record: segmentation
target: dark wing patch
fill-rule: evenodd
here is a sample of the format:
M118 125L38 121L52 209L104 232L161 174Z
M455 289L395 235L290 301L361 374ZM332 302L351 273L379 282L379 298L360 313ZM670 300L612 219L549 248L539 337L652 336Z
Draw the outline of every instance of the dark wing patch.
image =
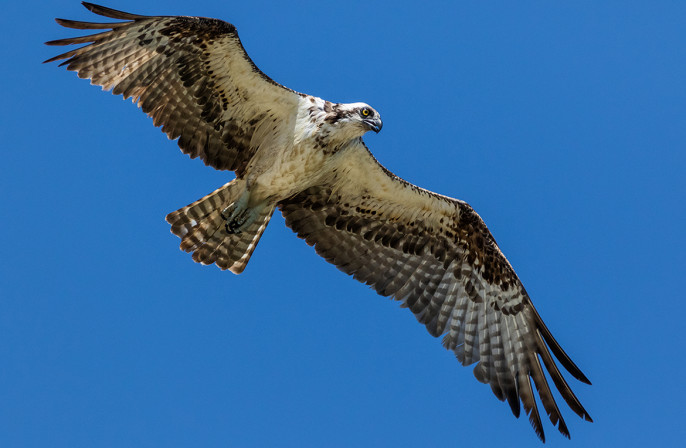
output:
M135 15L84 2L89 11L126 22L94 23L56 19L59 24L69 28L89 30L109 30L86 36L49 41L48 45L89 44L51 58L45 62L60 61L81 78L90 78L91 82L137 103L171 139L177 139L181 150L193 158L198 157L208 165L221 170L234 170L240 176L259 144L265 129L274 129L293 120L300 95L276 83L259 70L245 52L234 26L221 20L193 17L155 17Z
M433 336L444 335L443 345L454 353L463 366L475 363L474 373L479 382L488 383L499 400L507 400L515 416L519 416L521 402L537 434L544 440L544 434L531 384L532 380L551 422L568 438L569 433L543 373L541 360L564 399L579 416L590 421L590 417L566 383L554 362L548 347L568 371L578 380L590 382L562 350L538 315L521 283L480 217L466 203L437 195L400 180L378 164L365 149L358 151L347 159L343 156L335 171L339 173L326 185L310 188L279 204L288 225L324 258L357 280L373 287L380 295L392 297L410 309Z

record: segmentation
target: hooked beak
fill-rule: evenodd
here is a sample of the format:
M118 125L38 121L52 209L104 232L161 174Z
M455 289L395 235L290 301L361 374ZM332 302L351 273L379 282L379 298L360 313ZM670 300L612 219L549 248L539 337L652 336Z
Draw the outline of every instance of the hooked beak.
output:
M367 119L363 120L368 129L373 131L376 133L380 132L383 126L383 124L380 118L376 118L372 119Z

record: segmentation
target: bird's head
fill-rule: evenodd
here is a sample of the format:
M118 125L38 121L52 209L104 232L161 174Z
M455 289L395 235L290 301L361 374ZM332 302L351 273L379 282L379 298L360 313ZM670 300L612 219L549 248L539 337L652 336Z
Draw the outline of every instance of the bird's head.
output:
M364 103L352 103L348 104L335 104L326 121L338 130L336 132L341 138L343 133L349 139L360 137L370 130L378 133L382 128L383 124L379 113L369 105Z
M383 124L378 112L370 106L364 103L354 103L354 107L351 111L351 121L359 123L359 125L363 130L364 133L370 130L376 133L381 131Z

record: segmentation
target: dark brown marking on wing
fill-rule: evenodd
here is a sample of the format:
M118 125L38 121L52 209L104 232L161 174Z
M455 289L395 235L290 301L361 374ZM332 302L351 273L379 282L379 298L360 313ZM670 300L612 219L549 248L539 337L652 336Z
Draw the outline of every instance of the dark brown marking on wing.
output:
M371 286L381 295L393 297L411 310L433 337L444 335L443 345L454 353L463 366L475 363L474 374L479 381L490 385L498 400L508 402L514 415L518 416L522 405L537 434L544 440L543 428L530 382L534 382L544 408L551 421L563 435L568 436L569 432L541 370L540 359L553 379L553 383L573 411L586 420L591 419L553 362L550 351L573 376L585 382L589 382L551 335L538 315L522 285L481 218L468 204L429 192L404 181L378 165L377 169L412 193L426 199L424 210L431 210L431 203L442 210L454 209L452 214L393 213L403 205L403 196L396 199L385 195L381 200L375 193L381 186L365 183L367 176L355 177L361 183L348 191L349 179L339 179L338 173L325 185L310 188L278 204L287 224L325 259L359 281ZM361 150L352 164L378 164L370 154L366 160Z
M301 95L276 83L259 70L245 52L233 25L220 20L196 17L152 17L135 15L90 4L84 5L94 13L128 21L111 23L90 23L57 19L58 23L70 28L83 29L111 29L94 35L48 42L49 45L91 44L59 55L45 62L64 59L61 65L67 65L68 70L76 71L79 76L136 102L171 139L177 139L181 150L192 158L199 157L208 165L221 170L234 170L240 178L260 142L253 142L254 134L262 119L278 123L289 118L264 109L262 103L253 103L248 86L260 85L253 80L248 81L230 72L218 73L214 61L226 58L249 64L251 70L263 84L260 88L263 95L272 95L275 104L287 107L289 101L294 104Z

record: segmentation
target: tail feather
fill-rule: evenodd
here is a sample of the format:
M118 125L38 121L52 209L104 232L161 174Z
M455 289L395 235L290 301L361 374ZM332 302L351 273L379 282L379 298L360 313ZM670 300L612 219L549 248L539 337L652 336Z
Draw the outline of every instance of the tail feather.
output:
M274 206L265 209L263 213L250 225L238 234L227 234L223 222L219 230L214 233L205 244L204 244L193 253L193 259L205 265L215 263L223 270L228 269L237 274L241 273L245 268L262 234L273 214Z
M236 274L241 273L245 268L252 254L274 211L274 206L266 206L254 222L237 234L229 234L225 229L226 222L221 212L238 199L244 188L244 183L238 180L234 180L201 199L166 216L166 221L171 224L171 231L182 239L180 246L182 250L192 253L193 261L208 265L214 263L223 270L227 269Z

